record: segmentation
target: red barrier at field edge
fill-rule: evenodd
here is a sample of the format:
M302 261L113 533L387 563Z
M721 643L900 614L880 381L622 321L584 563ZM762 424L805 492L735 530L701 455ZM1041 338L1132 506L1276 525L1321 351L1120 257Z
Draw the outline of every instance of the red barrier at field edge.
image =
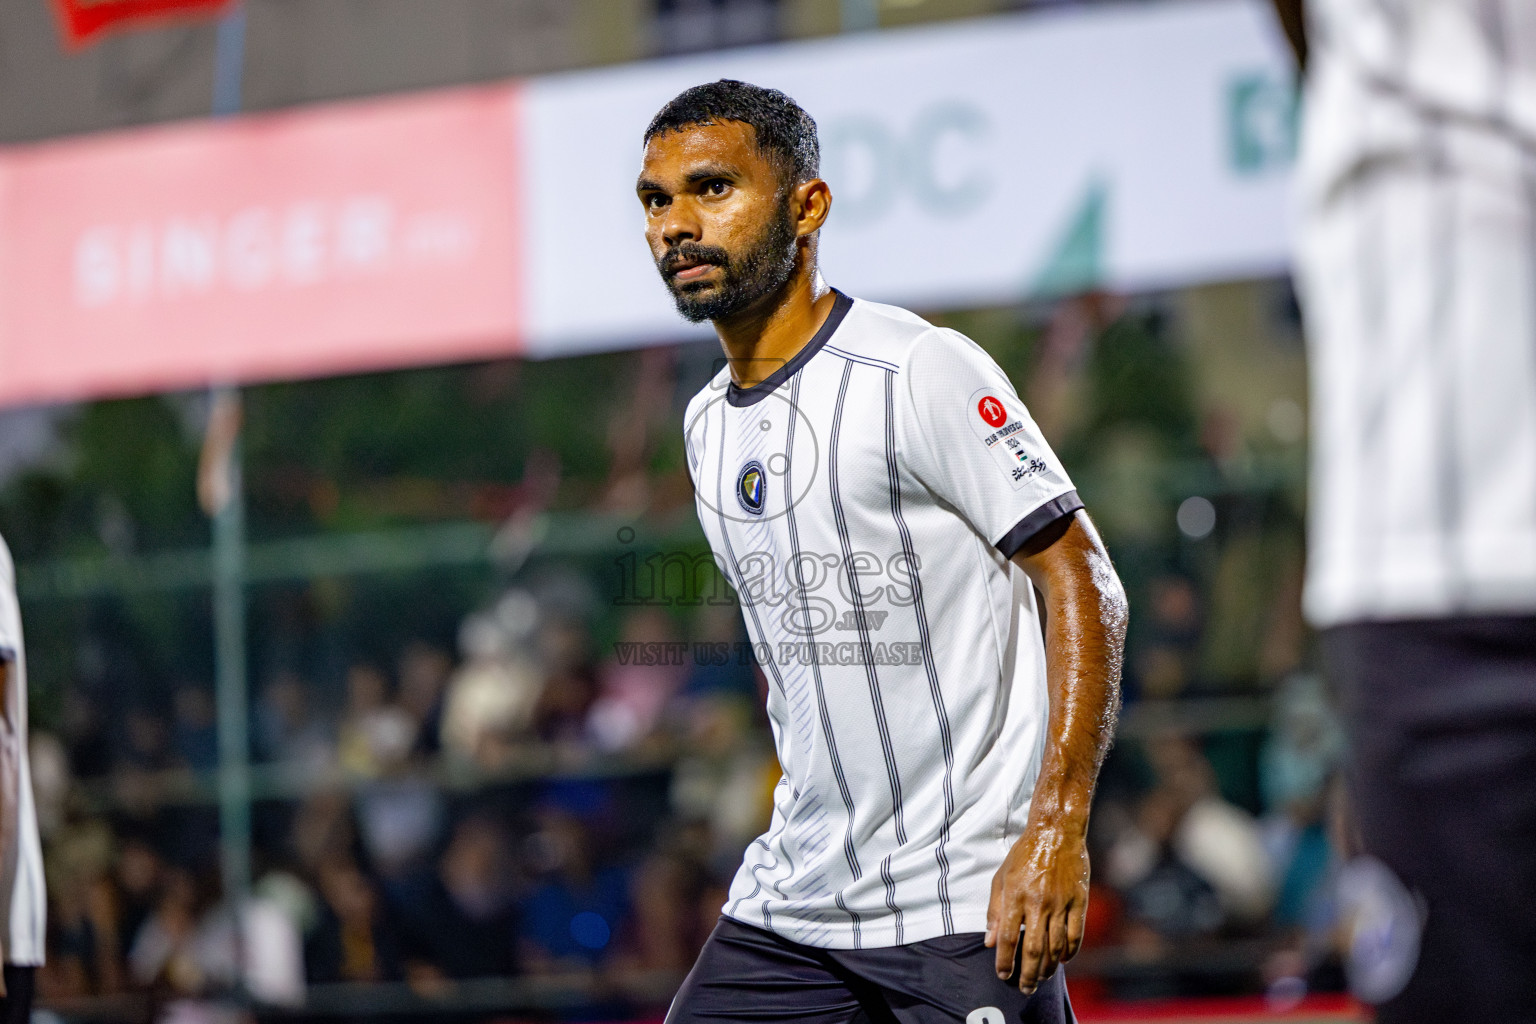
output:
M1161 999L1157 1000L1089 1002L1074 999L1074 1011L1081 1024L1227 1024L1362 1024L1372 1019L1368 1009L1347 995L1316 995L1283 1010L1275 1009L1262 997ZM608 1022L604 1024L663 1024L663 1019L659 1017L642 1021Z
M1318 995L1308 997L1283 1009L1277 1008L1263 997L1169 999L1165 1000L1086 1002L1074 998L1074 1009L1079 1020L1085 1024L1181 1024L1260 1024L1264 1022L1284 1022L1288 1024L1355 1024L1372 1020L1369 1011L1350 997L1342 995Z
M0 156L0 405L161 391L224 382L280 379L491 357L518 351L520 334L519 142L520 86L505 84L335 105L310 110L136 130L11 149Z

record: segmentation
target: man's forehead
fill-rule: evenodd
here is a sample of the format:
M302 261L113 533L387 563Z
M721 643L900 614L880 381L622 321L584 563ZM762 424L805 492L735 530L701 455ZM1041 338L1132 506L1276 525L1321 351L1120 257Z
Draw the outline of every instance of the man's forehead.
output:
M659 133L646 142L644 162L648 168L658 164L679 165L704 162L717 163L727 162L734 166L743 167L748 163L764 162L756 144L755 128L743 122L724 120L720 122L692 124Z

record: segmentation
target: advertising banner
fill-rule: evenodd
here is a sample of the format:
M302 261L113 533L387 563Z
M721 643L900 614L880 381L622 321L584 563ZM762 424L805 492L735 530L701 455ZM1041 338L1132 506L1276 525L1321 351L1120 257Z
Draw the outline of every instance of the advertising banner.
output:
M519 175L516 87L501 86L339 106L296 114L168 127L26 148L0 160L0 403L173 389L209 383L299 377L484 357L516 351L520 328L521 240L514 196Z
M649 259L634 191L644 128L658 108L686 86L728 76L784 89L816 117L834 207L820 246L827 279L850 294L925 310L1011 303L1096 287L1136 290L1283 272L1287 265L1287 182L1295 138L1295 92L1279 32L1262 0L1169 0L1165 3L1073 8L711 54L488 86L115 133L0 151L0 405L357 371L521 353L542 358L708 335L678 319Z
M1282 37L1266 4L1233 0L1196 0L1126 6L1092 6L744 51L537 80L529 84L525 120L528 189L542 200L528 211L528 345L538 355L678 335L682 329L641 242L641 211L633 193L645 125L666 100L690 85L726 76L783 89L818 120L823 174L835 197L820 252L829 282L856 296L928 310L1005 303L1093 286L1135 290L1283 272L1287 265L1287 191L1294 136L1295 93Z

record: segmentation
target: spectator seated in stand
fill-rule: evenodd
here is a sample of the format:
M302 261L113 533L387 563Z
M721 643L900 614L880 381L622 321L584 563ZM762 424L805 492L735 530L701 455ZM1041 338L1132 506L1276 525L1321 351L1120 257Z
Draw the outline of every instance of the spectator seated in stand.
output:
M428 984L442 978L463 979L517 974L516 942L518 885L515 874L515 860L506 829L492 817L476 814L458 822L433 874L393 889L394 913L401 926L401 940L408 976L415 982Z
M253 721L255 745L258 755L264 760L290 766L306 772L321 772L331 769L336 763L336 741L326 723L313 714L306 682L298 675L285 671L274 675L263 688Z
M305 946L306 976L310 983L398 981L403 977L403 962L397 936L386 916L384 906L371 882L350 862L323 865L318 878L323 907L320 919Z
M676 627L668 613L657 607L640 607L629 612L624 619L614 654L599 670L600 690L588 716L587 729L591 741L603 752L634 750L653 736L663 721L663 712L685 684L692 658L673 659L657 656L679 641Z
M531 650L539 611L531 596L518 590L504 595L492 610L468 617L460 629L460 647L465 660L448 681L441 720L441 747L454 760L489 771L503 767L532 732L535 712L545 686Z
M218 751L215 707L212 693L207 687L189 683L178 687L173 698L174 723L172 731L172 745L177 759L185 766L199 773L212 772L218 765Z
M1261 924L1273 901L1273 873L1261 841L1258 825L1249 814L1220 797L1209 761L1188 739L1169 737L1150 742L1146 749L1158 782L1142 799L1130 828L1123 828L1108 850L1107 876L1125 894L1129 934L1148 943L1213 934L1223 930L1250 930Z
M371 778L381 774L401 750L409 751L415 744L417 723L402 709L390 701L389 680L378 667L367 663L353 664L347 673L347 707L339 727L338 748L340 764L344 771L358 777Z
M1298 674L1286 679L1278 690L1270 731L1260 755L1260 781L1268 813L1263 820L1263 838L1269 858L1275 869L1278 888L1273 920L1283 928L1294 929L1303 926L1332 869L1334 856L1328 833L1327 802L1329 783L1344 750L1343 731L1328 704L1322 681L1318 676Z
M680 976L690 968L718 917L719 903L712 906L713 913L704 913L701 904L709 890L710 875L700 853L707 853L713 844L706 826L701 842L670 842L647 856L634 873L629 890L631 913L616 945L615 963L621 970L668 971Z
M402 650L397 667L399 705L416 724L416 744L414 753L423 757L434 757L440 750L440 738L445 692L454 666L451 658L444 650L418 639L410 643Z
M621 866L598 863L590 825L571 810L549 800L536 811L536 830L525 843L530 870L534 877L532 891L526 903L520 932L520 951L530 973L555 973L565 970L598 968L613 953L614 939L624 925L629 912L629 879Z
M578 619L566 616L550 616L542 620L537 634L536 647L545 682L534 712L534 728L540 740L565 748L580 747L586 743L586 720L597 694L597 670L591 659L591 638L584 624Z

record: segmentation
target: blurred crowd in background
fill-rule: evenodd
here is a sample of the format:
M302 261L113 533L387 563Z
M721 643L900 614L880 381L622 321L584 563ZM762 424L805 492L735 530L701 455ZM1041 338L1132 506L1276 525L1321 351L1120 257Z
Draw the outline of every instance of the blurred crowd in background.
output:
M415 537L411 529L473 519L496 529L482 561L409 571L268 577L250 586L253 909L242 927L261 931L243 984L268 1002L298 1001L307 984L394 982L428 995L470 978L544 976L678 980L719 914L742 849L765 827L778 771L763 709L763 683L728 591L688 567L703 549L680 456L681 410L717 357L701 344L544 363L505 362L247 389L245 458L252 551L292 538ZM1072 970L1074 993L1123 996L1337 987L1338 874L1350 832L1334 777L1341 743L1300 617L1301 371L1294 305L1285 286L1261 281L1129 302L1098 294L1039 307L939 317L987 346L1007 369L1077 480L1127 583L1133 606L1122 733L1104 774L1092 834L1096 870L1086 952ZM219 817L212 782L218 759L208 590L195 586L63 588L60 556L148 571L145 556L206 544L207 527L193 501L200 396L172 396L26 413L45 441L10 470L0 496L0 527L17 553L34 667L34 769L53 907L42 996L65 1000L136 989L170 997L216 995L233 987L238 936L220 889ZM666 559L684 567L669 590Z
M407 642L394 663L351 663L334 692L285 669L265 680L253 707L255 761L285 794L256 804L256 900L266 907L262 963L252 968L276 997L309 983L406 981L427 989L448 980L577 970L684 971L719 911L736 857L764 823L776 771L750 665L628 664L597 654L584 622L539 612L531 594L516 590L464 624L462 659L426 642ZM216 766L214 709L208 689L190 684L173 691L170 709L134 708L114 729L86 695L71 696L70 732L38 735L38 773L56 912L44 991L76 995L139 986L195 995L231 986L234 936L219 892L217 810L206 802L166 803L168 786ZM677 628L665 610L641 608L625 617L622 632L629 642L671 640ZM697 615L696 629L734 636L734 608L715 606ZM105 794L114 809L106 815L85 805L84 791ZM547 770L525 767L535 750L549 754Z
M597 653L581 621L537 614L530 594L515 590L465 625L463 658L424 642L407 643L394 664L354 663L344 674L341 704L326 706L321 688L286 670L267 679L255 704L257 762L299 782L290 797L258 803L256 899L266 908L263 962L251 968L277 1002L309 983L403 981L427 991L452 979L568 972L685 972L719 912L743 848L765 826L778 773L761 711L761 676L749 663L629 665ZM1326 980L1333 874L1342 833L1331 773L1341 740L1316 677L1299 673L1283 681L1258 758L1259 807L1234 804L1199 738L1172 732L1120 747L1111 765L1095 819L1096 876L1088 942L1150 958L1195 940L1240 937L1294 938L1265 968L1273 974ZM44 993L75 996L137 986L184 994L214 993L232 984L234 934L219 896L217 814L211 804L164 804L165 785L179 773L212 772L216 758L212 701L206 688L176 689L169 714L136 708L113 730L92 707L72 707L71 721L94 726L86 733L40 734L34 744L55 917ZM624 616L621 642L671 642L683 637L736 640L735 608L703 606L682 631L665 611L644 608ZM509 771L540 749L567 771ZM109 794L115 808L105 815L89 806L82 792ZM1152 990L1177 991L1177 979L1163 978Z

